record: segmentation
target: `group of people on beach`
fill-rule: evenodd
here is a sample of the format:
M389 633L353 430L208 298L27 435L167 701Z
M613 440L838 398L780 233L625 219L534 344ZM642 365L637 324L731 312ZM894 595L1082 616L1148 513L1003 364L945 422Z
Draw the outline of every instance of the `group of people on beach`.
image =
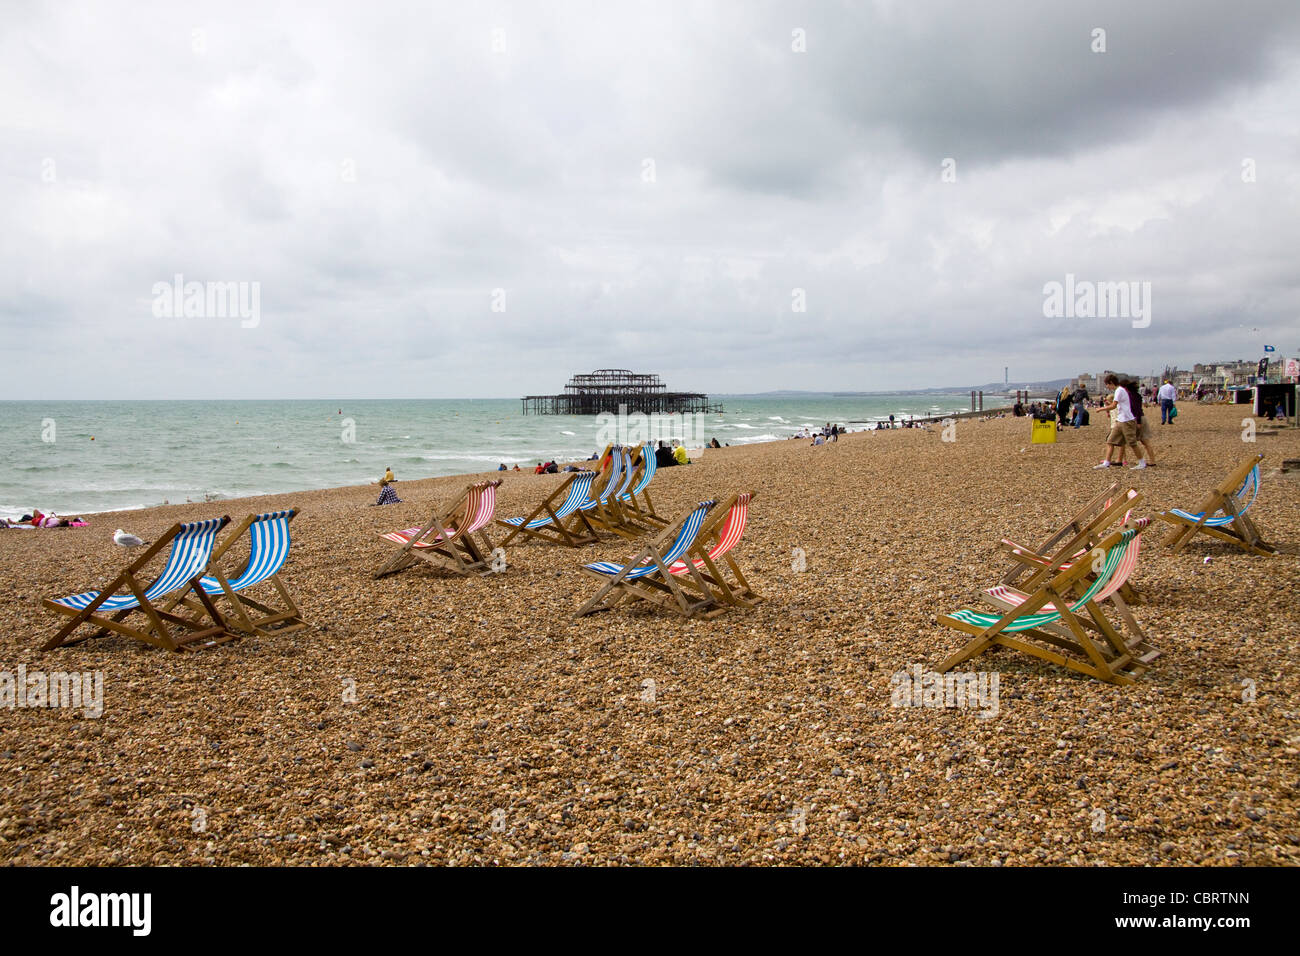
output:
M12 520L0 519L0 529L21 528L85 527L89 523L80 517L63 517L53 513L45 514L34 508L32 513L24 514L21 518Z

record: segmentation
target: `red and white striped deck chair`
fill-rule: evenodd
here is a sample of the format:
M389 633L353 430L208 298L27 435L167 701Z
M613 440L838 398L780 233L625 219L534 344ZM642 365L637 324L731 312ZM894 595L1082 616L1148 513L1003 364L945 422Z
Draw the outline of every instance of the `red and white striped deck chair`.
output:
M1092 597L1093 602L1099 606L1108 604L1118 615L1130 637L1126 642L1129 652L1150 662L1159 657L1161 653L1150 645L1123 597L1123 592L1138 564L1141 546L1141 533L1133 538L1105 586ZM1000 584L985 591L985 601L1003 610L1013 610L1027 599L1026 591L1004 584ZM1122 528L1142 531L1150 525L1152 518L1133 519L1130 512L1125 517ZM1076 584L1076 591L1082 590L1097 574L1099 568L1095 567ZM1095 550L1076 554L1076 560L1096 562ZM1081 616L1079 622L1090 629L1100 630L1093 622ZM1063 626L1058 624L1047 628L1068 637ZM1068 570L1074 562L1065 562L1059 570ZM1042 609L1049 612L1056 609L1050 602Z
M763 599L753 591L731 552L740 541L746 529L750 507L756 492L750 491L733 495L714 511L697 538L687 558L720 601L736 606L751 607ZM695 585L696 577L686 573L689 569L686 560L678 560L670 568L671 573L680 577L687 586Z
M373 574L377 578L402 570L421 560L434 566L465 575L491 573L490 562L493 544L484 529L493 522L497 489L501 483L499 479L470 485L458 501L448 510L435 513L424 526L379 534L381 538L399 546L398 553Z

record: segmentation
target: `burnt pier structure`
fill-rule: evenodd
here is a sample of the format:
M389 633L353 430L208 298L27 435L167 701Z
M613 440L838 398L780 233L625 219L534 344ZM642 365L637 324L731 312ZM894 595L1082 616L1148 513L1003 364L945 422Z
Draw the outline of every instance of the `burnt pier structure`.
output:
M621 407L629 413L661 414L684 413L721 413L723 409L721 403L710 403L708 396L702 393L668 391L667 387L654 373L637 373L624 369L600 369L588 374L574 375L561 394L527 396L521 399L523 414L593 415L603 413L618 413Z

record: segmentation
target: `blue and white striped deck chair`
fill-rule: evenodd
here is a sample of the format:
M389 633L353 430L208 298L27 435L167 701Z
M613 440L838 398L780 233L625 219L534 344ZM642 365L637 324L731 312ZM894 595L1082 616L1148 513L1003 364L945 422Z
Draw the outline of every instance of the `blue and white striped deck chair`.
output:
M227 621L246 633L265 635L295 631L308 626L279 574L289 555L291 544L289 524L298 513L298 508L247 516L213 552L209 574L201 578L201 587L209 596L227 598L233 613ZM237 575L232 578L227 574L226 567L231 558L231 550L247 533L249 553ZM264 583L278 592L281 604L276 607L252 598L246 592ZM194 598L187 595L179 595L168 600L167 611L176 603L183 603L193 608Z
M571 473L528 517L499 519L496 522L511 531L500 543L503 548L520 535L550 543L574 547L598 541L597 535L581 506L588 500L592 481L596 476L595 472L587 470ZM562 498L557 507L555 501Z
M1199 532L1237 545L1250 552L1263 555L1277 554L1276 548L1265 542L1253 520L1248 514L1259 492L1261 453L1244 458L1221 484L1211 492L1200 510L1196 512L1172 509L1160 514L1160 518L1175 526L1163 543L1178 552Z
M614 446L611 450L611 474L606 486L598 497L598 506L590 502L585 507L592 524L599 530L606 530L624 537L636 538L650 529L633 524L628 513L620 499L625 496L635 476L631 448Z
M41 602L47 609L72 617L41 649L48 650L114 631L169 650L191 649L223 643L234 638L208 595L199 588L199 581L209 567L216 535L231 519L226 517L172 526L105 588ZM162 599L182 596L191 591L195 595L198 614L189 618L176 613L158 603ZM171 548L161 573L148 585L141 580L141 574L168 544ZM140 628L124 623L127 617L138 610L147 620ZM100 630L72 640L73 633L82 625L88 623Z
M599 591L574 614L575 618L610 609L625 600L643 600L680 613L685 617L711 616L724 608L714 598L692 562L688 572L697 578L698 593L693 594L683 588L670 568L688 552L700 532L706 516L717 502L711 500L702 502L670 524L653 542L647 544L627 564L605 561L585 565L581 571L604 582Z
M646 443L639 450L639 467L635 467L634 484L618 498L625 514L633 523L642 522L654 531L667 523L665 519L659 516L656 512L647 487L656 474L657 464L654 447L651 443Z
M593 498L589 492L588 500L581 505L582 511L601 516L607 502L614 498L616 491L621 487L624 468L624 462L623 449L618 446L612 446L609 455L610 466L608 474Z

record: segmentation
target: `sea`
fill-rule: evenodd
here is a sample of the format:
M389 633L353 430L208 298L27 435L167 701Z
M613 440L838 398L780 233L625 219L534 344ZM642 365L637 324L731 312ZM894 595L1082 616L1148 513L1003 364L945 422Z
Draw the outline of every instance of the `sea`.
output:
M533 468L538 461L586 459L611 440L680 437L689 449L715 439L728 446L789 439L802 428L819 428L828 421L857 431L893 415L900 420L969 410L969 394L799 395L710 396L724 407L721 413L644 421L606 416L523 415L519 399L433 400L68 401L0 402L0 517L14 519L35 509L66 516L361 484L376 480L390 466L399 480L489 471L499 466ZM617 432L622 423L633 435Z

